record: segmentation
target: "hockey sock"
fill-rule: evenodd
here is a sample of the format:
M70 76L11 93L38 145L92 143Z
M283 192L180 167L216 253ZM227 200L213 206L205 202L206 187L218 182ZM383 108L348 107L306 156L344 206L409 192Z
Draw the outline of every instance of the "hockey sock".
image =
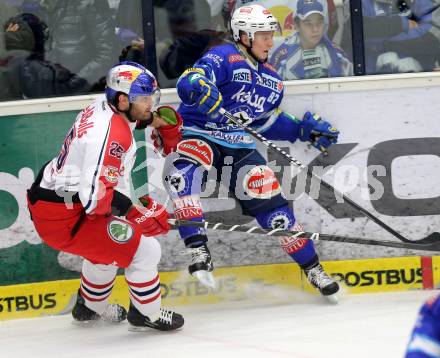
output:
M86 259L84 258L82 270L80 288L80 294L84 299L86 307L101 315L104 311L107 305L107 302L112 290L118 267L111 265L94 264Z
M142 315L147 316L155 315L159 312L161 305L161 298L160 281L157 266L159 262L161 254L161 250L160 245L156 239L142 236L139 246L130 265L125 270L125 277L128 285L130 298L131 302Z

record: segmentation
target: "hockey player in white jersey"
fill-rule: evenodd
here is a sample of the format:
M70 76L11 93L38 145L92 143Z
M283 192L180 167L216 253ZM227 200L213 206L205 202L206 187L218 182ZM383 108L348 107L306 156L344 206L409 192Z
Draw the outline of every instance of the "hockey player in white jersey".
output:
M169 215L163 206L148 197L143 198L144 206L133 204L129 197L130 173L135 159L136 145L133 135L135 127L154 126L163 137L170 135L178 140L181 121L178 114L168 107L160 107L155 111L161 93L153 75L142 66L131 62L123 62L110 69L107 76L107 86L105 96L100 97L78 114L75 122L67 134L58 156L44 165L28 193L28 205L36 230L46 244L58 250L84 257L80 286L76 303L72 312L75 321L92 322L102 319L119 322L127 318L133 331L149 328L165 331L178 329L184 325L184 319L180 314L161 308L160 282L157 267L161 254L161 248L154 236L167 233L169 229L167 221ZM129 291L130 305L128 312L120 305L108 305L107 301L112 291L118 267L124 268Z

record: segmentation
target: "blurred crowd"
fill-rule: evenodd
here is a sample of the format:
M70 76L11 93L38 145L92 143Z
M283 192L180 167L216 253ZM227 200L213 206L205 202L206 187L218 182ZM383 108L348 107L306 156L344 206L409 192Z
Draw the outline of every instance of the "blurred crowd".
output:
M120 60L126 59L145 64L145 47L155 49L144 42L141 0L2 0L0 7L0 101L9 100L83 94L104 91L106 69ZM155 42L160 87L174 87L176 80L183 71L191 66L200 55L212 46L230 41L229 21L231 13L235 8L252 3L259 3L269 9L279 21L280 26L269 61L285 80L348 76L353 75L353 46L351 37L350 0L154 0ZM362 0L366 74L397 73L436 71L440 68L440 0Z

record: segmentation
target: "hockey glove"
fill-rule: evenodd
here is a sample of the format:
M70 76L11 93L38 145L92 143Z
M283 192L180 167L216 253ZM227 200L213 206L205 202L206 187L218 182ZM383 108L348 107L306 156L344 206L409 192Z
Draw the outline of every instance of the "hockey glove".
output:
M329 147L333 144L337 143L339 131L335 128L329 123L321 119L322 118L318 115L310 112L306 112L300 125L300 132L299 139L306 142L307 141L311 143L311 145L323 152Z
M154 114L159 116L169 124L169 125L159 128L153 129L151 136L154 146L158 152L165 156L176 150L177 145L182 138L181 130L182 126L182 119L180 115L171 107L165 106L160 106Z
M167 221L170 216L163 206L159 204L147 196L144 196L139 199L144 207L136 206L132 207L126 215L126 219L131 222L135 223L141 226L143 235L148 236L154 236L166 234L169 230L170 226Z
M177 92L183 103L190 106L195 106L196 110L202 114L215 115L222 106L223 102L222 96L215 84L206 77L204 70L197 68L190 68L183 73L177 84Z

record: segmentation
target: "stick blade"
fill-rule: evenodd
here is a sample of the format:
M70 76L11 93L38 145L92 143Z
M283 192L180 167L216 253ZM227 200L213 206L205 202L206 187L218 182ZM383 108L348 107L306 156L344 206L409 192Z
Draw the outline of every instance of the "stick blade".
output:
M437 244L440 248L440 233L438 232L434 232L432 233L426 237L420 240L414 241L414 243L420 244L437 246Z

